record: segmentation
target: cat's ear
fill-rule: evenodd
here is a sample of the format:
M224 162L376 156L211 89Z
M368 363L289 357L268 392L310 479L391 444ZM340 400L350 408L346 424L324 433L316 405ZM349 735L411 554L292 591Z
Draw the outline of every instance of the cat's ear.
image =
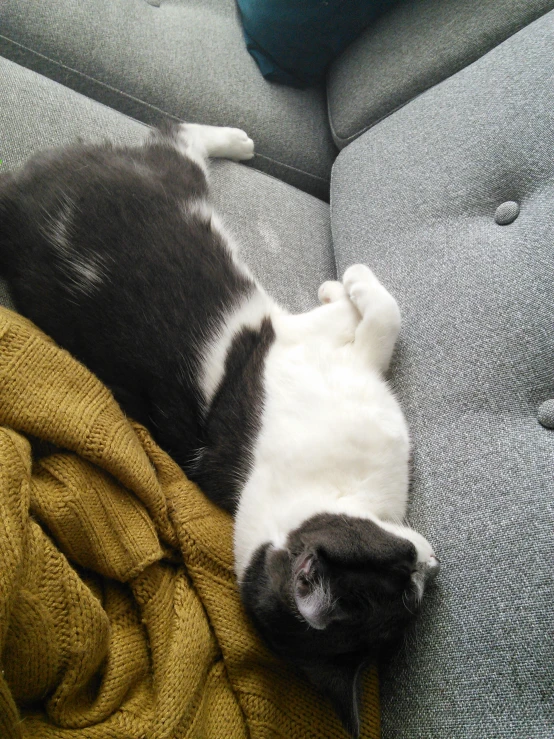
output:
M304 671L314 686L321 692L328 697L344 726L351 736L357 738L360 732L361 679L366 663L346 662L342 663L328 662L319 662L308 667L304 666Z
M313 553L308 553L301 557L296 569L293 590L296 607L303 618L313 629L324 630L333 619L333 600L330 589L330 583L318 574L318 557Z
M297 587L294 594L296 605L300 614L309 625L317 630L324 630L332 620L331 605L330 598L323 585L318 585L306 592L299 592Z
M325 567L317 553L307 550L296 560L293 582L293 592L295 603L299 613L312 628L323 631L331 622L344 619L346 615L332 595L331 584L325 573Z

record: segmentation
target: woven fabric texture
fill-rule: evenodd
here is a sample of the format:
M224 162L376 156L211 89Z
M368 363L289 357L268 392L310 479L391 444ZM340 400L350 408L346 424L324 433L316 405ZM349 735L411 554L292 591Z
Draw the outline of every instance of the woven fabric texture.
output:
M240 254L263 286L271 296L293 312L302 312L318 306L317 290L324 281L337 278L331 239L330 210L328 204L262 173L219 159L210 164L210 197L228 232L235 238Z
M352 262L366 261L400 302L404 322L391 379L407 415L413 438L413 499L408 520L434 544L443 565L435 587L424 600L422 617L398 658L382 672L383 737L407 739L552 739L554 723L554 645L550 637L552 626L554 539L554 432L539 424L539 407L554 396L553 280L554 276L554 12L534 22L464 70L423 95L371 130L342 152L333 171L332 226L339 273ZM520 204L519 216L507 226L495 223L496 208L510 200Z
M473 62L495 46L554 6L554 0L488 0L409 0L399 4L369 27L333 64L328 75L328 97L329 117L335 142L340 149L373 125L425 91Z
M211 196L228 231L233 235L244 258L261 282L275 298L292 311L302 311L317 305L317 289L323 281L335 278L335 267L330 234L330 213L328 204L272 177L235 163L226 161L214 161L211 165ZM0 157L3 161L0 171L18 167L33 153L42 149L73 143L79 136L86 141L100 141L107 139L129 145L140 144L148 134L148 127L14 63L0 58ZM0 283L0 304L5 303L6 295Z
M141 427L126 419L107 389L83 367L19 315L0 308L0 636L0 735L5 739L55 739L231 738L338 739L346 736L330 706L294 673L267 653L244 618L232 569L232 522L229 516L211 504ZM366 674L362 737L376 739L380 735L376 674Z
M257 154L251 165L317 196L328 199L330 171L336 153L327 118L325 93L322 87L299 90L269 83L262 78L254 61L246 50L234 0L205 0L201 3L164 0L158 8L140 0L90 0L85 3L59 2L55 0L1 0L0 54L146 123L155 124L164 119L176 119L208 124L236 126L245 129L255 142Z

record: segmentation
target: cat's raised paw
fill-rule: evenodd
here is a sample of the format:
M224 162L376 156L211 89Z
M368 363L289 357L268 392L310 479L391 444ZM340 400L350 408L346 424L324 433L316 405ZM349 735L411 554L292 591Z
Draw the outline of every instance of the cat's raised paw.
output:
M347 295L364 320L370 317L375 326L380 326L383 331L385 326L387 331L396 338L400 327L400 310L395 299L381 283L369 267L361 264L356 264L347 269L343 277L343 282Z
M375 283L380 284L377 278L370 268L363 264L356 264L349 267L345 272L343 278L343 284L347 293L354 283L358 282Z
M378 280L370 268L362 264L356 264L348 268L345 272L343 278L343 284L347 294L350 299L362 314L364 313L371 295L377 290L382 289Z

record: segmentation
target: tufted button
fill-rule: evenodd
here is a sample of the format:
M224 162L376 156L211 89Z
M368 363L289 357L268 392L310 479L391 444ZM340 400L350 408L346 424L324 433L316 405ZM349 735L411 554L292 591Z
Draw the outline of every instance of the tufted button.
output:
M548 400L541 404L538 410L538 420L545 428L554 429L554 399L552 400Z
M518 203L514 201L507 201L498 206L495 213L495 220L498 225L507 225L513 222L519 214L520 208Z

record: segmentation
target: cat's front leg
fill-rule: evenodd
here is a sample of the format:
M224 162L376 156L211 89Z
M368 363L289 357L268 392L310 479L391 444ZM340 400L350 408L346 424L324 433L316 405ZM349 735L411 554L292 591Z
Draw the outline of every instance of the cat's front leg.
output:
M188 157L198 164L205 170L207 158L225 158L237 161L250 160L254 155L254 143L243 130L237 128L213 126L189 123L182 123L179 128L177 136L177 145L182 154Z
M383 373L388 369L401 324L400 311L396 301L367 266L359 264L346 269L343 279L343 284L350 301L355 305L361 316L361 320L356 329L354 341L355 346L365 353L370 363Z

